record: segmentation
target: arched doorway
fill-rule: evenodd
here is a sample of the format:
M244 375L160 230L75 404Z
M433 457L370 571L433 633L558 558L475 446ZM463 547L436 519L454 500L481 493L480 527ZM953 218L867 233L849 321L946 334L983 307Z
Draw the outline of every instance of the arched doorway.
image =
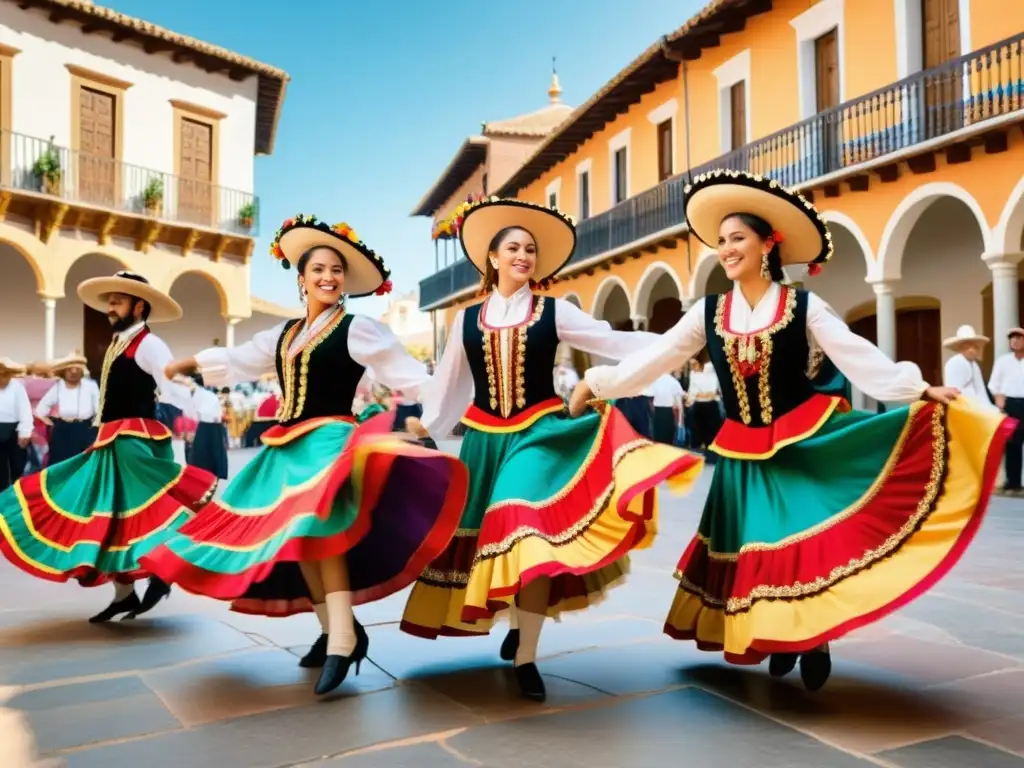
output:
M19 362L41 361L45 356L45 310L38 293L41 287L34 270L28 259L14 247L0 241L0 266L3 270L3 279L0 283L0 303L4 320L0 325L0 355L9 357Z
M170 294L182 306L183 316L180 320L160 327L159 332L176 357L191 355L203 349L215 346L224 346L226 329L224 317L225 308L221 291L214 279L200 272L186 272L176 278L171 287Z
M618 277L609 277L599 286L595 297L593 313L594 318L605 320L615 328L621 328L627 323L631 323L632 314L630 300L624 282Z
M82 256L73 263L65 278L65 297L58 302L56 313L55 353L60 357L72 350L80 350L87 359L90 375L98 381L101 373L103 360L112 337L112 330L106 313L94 310L80 300L77 293L78 286L86 280L98 277L107 277L128 267L116 259L100 253L90 253Z
M915 362L921 370L925 380L929 382L942 382L941 307L939 300L926 296L910 296L898 298L896 308L896 336L897 342L896 359ZM854 332L877 345L877 319L873 301L852 310L847 319L848 325Z
M647 319L647 330L654 333L663 333L675 325L682 316L682 283L669 265L662 262L656 262L648 267L637 285L635 304L638 314Z

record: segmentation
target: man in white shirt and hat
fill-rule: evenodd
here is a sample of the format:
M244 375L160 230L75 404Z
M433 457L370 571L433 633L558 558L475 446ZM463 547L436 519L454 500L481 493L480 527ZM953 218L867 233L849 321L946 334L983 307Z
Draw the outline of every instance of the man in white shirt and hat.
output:
M1010 351L996 358L989 382L989 388L994 398L996 406L1006 414L1018 421L1017 427L1005 446L1005 459L1006 482L1003 488L1004 493L1014 496L1022 496L1022 465L1024 465L1024 328L1016 327L1008 332Z
M95 441L98 431L93 422L99 410L99 388L95 381L86 377L88 372L86 358L76 351L50 364L50 371L59 381L42 396L36 407L35 415L50 428L48 464L56 464L84 451Z
M30 401L27 392L17 377L24 376L26 372L26 366L4 357L0 357L0 491L12 486L21 476L26 462L26 449L31 439L34 426Z
M972 325L961 325L955 335L943 341L943 347L955 353L946 362L944 368L943 382L945 386L958 388L962 396L978 407L996 410L990 397L979 362L989 338L976 332Z

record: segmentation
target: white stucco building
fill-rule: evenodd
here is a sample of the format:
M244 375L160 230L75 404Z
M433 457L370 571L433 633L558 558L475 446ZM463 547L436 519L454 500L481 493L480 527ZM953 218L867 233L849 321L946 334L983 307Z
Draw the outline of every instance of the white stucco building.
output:
M271 154L288 78L282 70L82 0L0 0L0 264L5 278L0 284L0 354L23 360L39 360L80 348L92 362L101 359L110 336L105 317L82 306L75 291L81 280L126 268L141 273L156 286L171 293L185 309L185 319L159 328L176 353L187 354L215 342L230 345L295 313L251 296L249 263L260 216L254 181L254 156Z

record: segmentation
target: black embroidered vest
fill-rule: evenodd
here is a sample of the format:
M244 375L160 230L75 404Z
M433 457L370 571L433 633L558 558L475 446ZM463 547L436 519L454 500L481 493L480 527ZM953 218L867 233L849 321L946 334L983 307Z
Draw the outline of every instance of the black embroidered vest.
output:
M157 384L154 378L139 367L135 360L135 355L142 341L150 332L148 328L144 328L132 338L124 348L119 350L117 340L113 341L108 348L101 373L99 422L104 423L131 418L156 419Z
M498 329L488 328L483 322L483 303L467 308L464 315L463 342L475 387L474 406L482 411L499 419L510 419L534 406L558 396L555 391L553 373L559 341L555 321L555 301L534 295L532 312L524 322L516 326Z
M808 295L805 291L782 285L779 304L771 324L764 329L748 334L735 334L729 330L729 313L733 293L708 297L705 303L705 324L709 356L718 377L727 418L754 427L765 426L809 400L816 391L812 379L817 377L806 328Z
M332 416L352 416L352 406L356 391L365 369L353 360L348 351L348 334L354 316L340 312L292 356L288 351L291 343L301 326L301 319L287 322L279 342L276 357L276 368L282 391L282 404L277 415L280 425L287 426L312 418Z

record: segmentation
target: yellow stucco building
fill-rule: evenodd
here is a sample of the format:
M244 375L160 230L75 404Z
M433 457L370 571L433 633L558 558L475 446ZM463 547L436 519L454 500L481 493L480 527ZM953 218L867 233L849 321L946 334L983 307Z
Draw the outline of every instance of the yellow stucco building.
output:
M967 323L992 336L996 353L1006 348L1006 329L1021 324L1020 274L1024 229L1024 3L983 0L742 0L714 3L652 45L560 123L503 183L469 191L555 204L578 219L578 251L549 290L616 324L664 332L695 298L728 286L711 250L688 236L682 210L687 176L717 167L764 173L811 196L833 229L837 253L821 275L789 274L825 298L859 333L876 341L889 355L918 362L929 381L941 381L942 340ZM462 258L421 282L421 308L434 311L442 328L475 294L478 276Z

